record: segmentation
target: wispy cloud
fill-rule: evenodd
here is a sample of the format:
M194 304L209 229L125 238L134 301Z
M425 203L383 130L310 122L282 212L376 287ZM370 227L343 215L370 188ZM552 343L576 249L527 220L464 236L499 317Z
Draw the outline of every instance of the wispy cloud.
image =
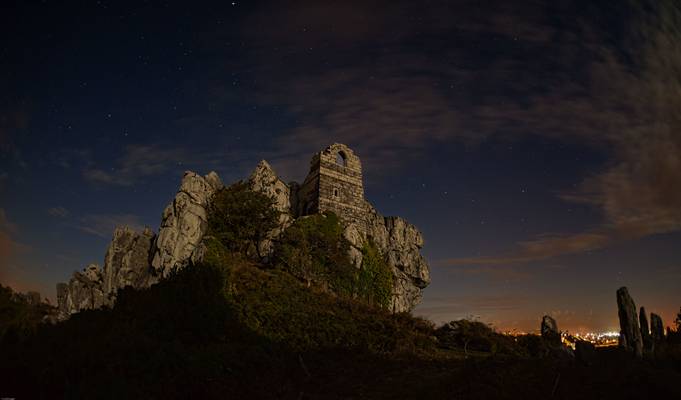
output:
M119 226L127 226L136 230L141 230L143 227L140 217L132 214L91 214L80 218L76 226L81 231L107 239L111 237L115 228Z
M612 240L609 234L594 232L586 232L570 235L544 235L539 237L534 240L519 242L516 249L508 253L497 256L482 256L478 257L445 259L436 261L435 265L444 266L487 265L487 266L516 264L544 260L558 256L576 254L596 250L605 246Z
M642 19L631 27L632 44L627 48L618 50L605 46L595 47L600 57L589 66L589 80L583 85L572 84L553 88L549 93L533 97L529 107L488 107L478 110L477 116L489 126L498 126L499 121L505 121L511 134L517 130L569 140L578 139L597 147L611 149L612 158L607 168L586 178L578 190L561 194L562 200L588 204L600 208L606 218L601 225L593 230L572 235L538 238L532 241L519 243L517 250L498 257L465 258L446 261L447 265L517 263L594 250L618 241L636 239L650 235L681 230L681 86L681 78L678 73L681 63L681 28L677 23L681 18L681 10L671 2L662 1L655 4L652 13L639 9Z
M195 156L184 149L164 147L160 145L130 145L125 148L123 155L115 162L115 166L107 169L97 167L93 164L86 167L83 171L83 177L93 183L121 186L130 186L140 182L147 178L162 174L177 166L194 160Z
M66 218L70 216L70 214L69 210L61 206L56 206L58 207L52 207L47 210L47 213L51 216L58 218Z

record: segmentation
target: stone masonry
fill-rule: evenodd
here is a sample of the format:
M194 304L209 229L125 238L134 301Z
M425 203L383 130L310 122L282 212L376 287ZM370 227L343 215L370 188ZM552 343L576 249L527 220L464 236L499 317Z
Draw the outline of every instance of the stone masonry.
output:
M298 192L297 216L301 216L332 211L347 223L355 222L361 230L366 230L366 219L367 209L364 198L361 161L350 148L342 144L336 143L314 155L310 164L310 172Z

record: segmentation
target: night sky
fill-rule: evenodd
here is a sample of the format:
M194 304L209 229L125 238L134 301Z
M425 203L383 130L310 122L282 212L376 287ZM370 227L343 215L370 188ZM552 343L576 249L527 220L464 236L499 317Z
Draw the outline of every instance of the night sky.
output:
M561 330L616 330L615 289L626 284L637 303L671 321L681 305L681 14L674 1L577 1L315 2L182 2L177 5L153 2L34 2L3 3L0 26L0 281L19 290L37 290L54 300L56 284L91 262L101 264L115 224L158 228L162 210L174 196L185 169L204 174L215 169L226 183L248 176L259 160L266 158L285 181L304 180L312 154L337 141L349 145L363 161L366 196L382 214L403 216L422 230L426 241L423 252L431 266L432 281L415 313L439 322L472 315L501 329L537 330L542 313L554 314Z

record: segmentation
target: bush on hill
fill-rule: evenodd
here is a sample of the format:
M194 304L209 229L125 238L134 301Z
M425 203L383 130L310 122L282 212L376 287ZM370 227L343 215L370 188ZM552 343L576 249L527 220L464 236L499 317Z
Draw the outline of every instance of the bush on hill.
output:
M355 272L348 256L349 244L342 235L343 231L340 219L334 214L330 212L323 214L318 214L300 218L284 231L275 248L273 264L305 282L308 287L312 285L329 289L338 294L352 295L354 288L354 278Z
M361 268L357 275L356 294L358 298L367 302L367 304L374 304L384 308L388 308L392 297L393 279L391 268L386 262L384 257L371 239L364 244L362 251L363 256Z
M447 349L458 348L463 349L465 354L471 351L508 355L519 355L522 353L520 348L511 336L503 335L493 330L490 326L479 321L464 319L448 322L435 331L435 335L438 339L439 346Z
M206 235L215 239L229 251L246 255L252 257L256 256L260 257L257 244L267 236L268 232L277 226L279 213L273 206L274 200L263 193L250 190L247 184L243 182L238 182L216 192L214 196L208 211L208 227Z

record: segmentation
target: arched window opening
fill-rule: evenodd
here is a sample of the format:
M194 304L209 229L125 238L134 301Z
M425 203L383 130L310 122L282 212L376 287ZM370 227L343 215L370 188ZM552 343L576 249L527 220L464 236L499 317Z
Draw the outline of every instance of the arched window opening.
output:
M336 163L341 166L346 167L347 165L347 159L345 153L341 151L340 150L337 154L336 159Z
M335 188L333 192L334 196L334 197L338 197L339 196L339 192L337 188Z

